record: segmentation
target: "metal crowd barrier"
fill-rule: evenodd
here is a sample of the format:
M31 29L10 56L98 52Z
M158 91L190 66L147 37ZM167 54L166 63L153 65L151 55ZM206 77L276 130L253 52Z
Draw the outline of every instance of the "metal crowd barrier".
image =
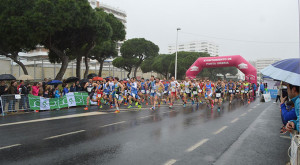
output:
M22 111L26 111L30 110L29 99L28 101L28 96L23 94L14 94L12 95L3 95L0 97L1 103L1 114L4 115L5 113L12 112Z

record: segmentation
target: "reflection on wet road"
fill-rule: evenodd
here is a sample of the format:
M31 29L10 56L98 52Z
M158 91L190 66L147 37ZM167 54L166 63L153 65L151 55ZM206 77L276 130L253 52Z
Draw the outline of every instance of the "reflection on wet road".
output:
M0 164L42 164L85 164L211 164L217 161L239 138L248 129L251 124L258 119L262 112L275 106L269 103L260 103L257 99L249 104L235 100L232 104L224 103L219 113L216 107L213 109L208 108L206 104L202 104L198 107L189 105L184 109L181 104L177 104L170 110L167 105L163 105L155 111L143 107L142 110L132 109L130 110L123 108L119 114L113 113L113 110L104 110L100 112L96 107L89 112L84 112L82 108L20 115L16 116L8 116L2 119L0 125L1 136L0 137Z

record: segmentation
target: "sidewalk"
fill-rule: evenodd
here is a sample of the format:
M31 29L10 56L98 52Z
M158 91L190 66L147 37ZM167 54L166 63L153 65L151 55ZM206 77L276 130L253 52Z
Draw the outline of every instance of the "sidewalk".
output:
M266 164L279 165L283 165L289 162L289 158L287 154L290 145L290 141L289 134L282 135L279 133L282 126L281 118L280 116L279 105L275 104L274 105L272 101L267 103L261 103L264 104L269 104L270 106L262 112L258 118L250 125L248 129L243 132L243 133L236 142L231 145L228 149L220 158L215 164L222 165L230 164L235 165L246 164L256 164L256 165L260 164L264 165ZM263 162L260 160L264 160Z

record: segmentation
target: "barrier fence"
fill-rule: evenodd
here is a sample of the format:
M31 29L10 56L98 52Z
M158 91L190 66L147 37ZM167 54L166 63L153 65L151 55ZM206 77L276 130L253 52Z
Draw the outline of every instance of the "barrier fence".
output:
M1 103L2 115L3 115L8 112L26 111L33 110L50 110L64 108L70 107L81 106L86 105L86 100L88 96L88 93L84 92L69 92L71 93L67 93L65 96L58 98L46 98L29 94L30 95L22 95L24 94L18 95L19 94L11 95L3 95L0 97Z

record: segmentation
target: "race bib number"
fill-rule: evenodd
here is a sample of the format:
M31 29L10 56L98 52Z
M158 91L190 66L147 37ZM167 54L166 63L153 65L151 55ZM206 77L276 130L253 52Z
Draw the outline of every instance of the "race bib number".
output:
M177 90L173 89L172 88L172 92L175 92Z
M152 90L151 89L151 93L154 93L156 91Z
M189 89L186 89L185 91L186 93L190 93Z
M119 97L119 94L115 94L115 96L118 100Z
M161 96L161 93L157 93L157 96Z
M221 93L216 93L216 97L221 97Z
M196 95L197 95L197 91L193 91L193 94Z
M164 94L168 93L168 91L164 91Z
M149 90L146 91L148 95L150 92Z
M183 90L179 91L182 93L183 93Z
M141 91L144 95L145 91L145 90L141 90Z
M245 93L245 91L243 90L241 90L241 93Z
M91 92L92 90L91 86L90 88L89 86L87 89L88 92Z
M239 90L236 90L236 92L239 92Z
M100 98L101 98L101 94L98 94L97 97Z
M203 90L199 89L199 93L203 92L201 91Z
M135 98L136 95L135 94L131 94L133 95L131 96Z
M232 90L229 90L229 93L232 93Z

